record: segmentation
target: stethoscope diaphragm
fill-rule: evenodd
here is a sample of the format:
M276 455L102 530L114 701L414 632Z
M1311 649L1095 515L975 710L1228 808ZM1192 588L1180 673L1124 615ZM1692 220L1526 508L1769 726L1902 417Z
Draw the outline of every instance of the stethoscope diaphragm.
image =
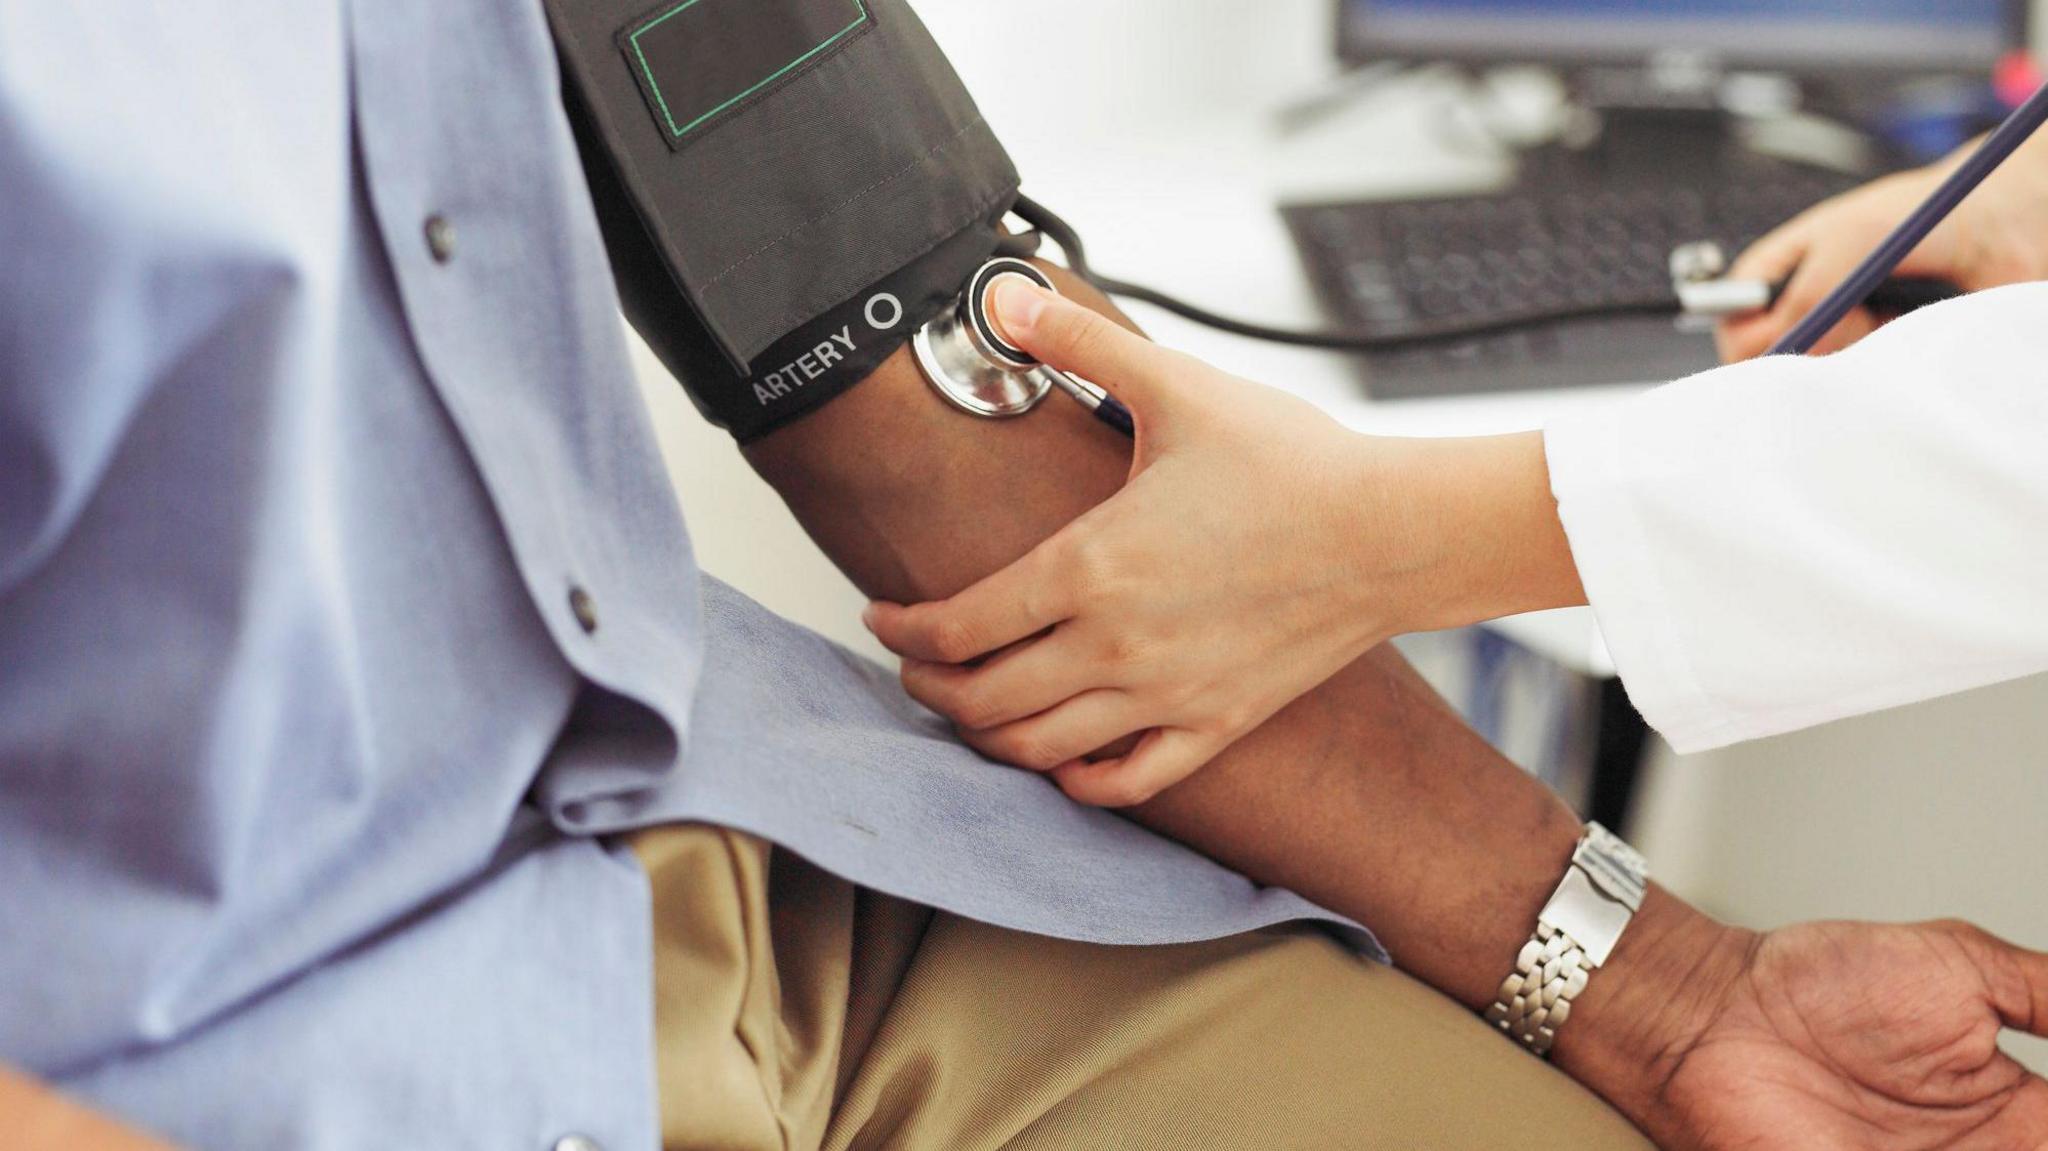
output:
M1054 382L1035 359L1002 337L991 316L991 295L996 282L1005 275L1019 275L1050 291L1058 291L1045 272L1022 260L1000 256L987 262L976 272L954 307L920 328L913 339L913 355L928 383L949 403L973 415L992 418L1016 417L1033 409L1050 390Z
M912 340L914 357L928 384L952 405L970 414L988 418L1015 417L1033 410L1055 386L1071 396L1098 420L1128 437L1136 433L1129 410L1100 388L1042 363L1004 337L993 319L992 293L1005 276L1020 276L1056 295L1058 290L1049 276L1035 265L1012 257L995 257L978 269L954 307L920 328Z

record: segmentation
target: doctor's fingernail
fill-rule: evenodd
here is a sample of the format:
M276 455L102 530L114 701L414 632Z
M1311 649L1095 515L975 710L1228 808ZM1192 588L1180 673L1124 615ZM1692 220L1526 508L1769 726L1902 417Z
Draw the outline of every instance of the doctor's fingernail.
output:
M1051 297L1043 290L1020 276L1008 275L1000 278L994 286L992 293L994 317L1006 335L1014 338L1028 334L1038 321Z

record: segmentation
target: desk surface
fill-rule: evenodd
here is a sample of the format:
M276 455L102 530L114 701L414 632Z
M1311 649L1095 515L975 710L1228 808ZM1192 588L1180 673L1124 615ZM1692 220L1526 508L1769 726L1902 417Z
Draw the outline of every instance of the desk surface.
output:
M1443 100L1426 79L1374 92L1313 130L1281 141L1264 112L1226 112L1112 140L1065 130L1010 139L1030 193L1070 220L1083 233L1093 265L1112 275L1153 285L1226 313L1290 326L1326 325L1275 205L1285 197L1420 194L1483 190L1508 178L1506 163L1477 144L1465 150L1448 141L1439 121ZM1434 436L1487 434L1540 428L1549 419L1614 399L1630 389L1607 387L1375 402L1364 393L1354 364L1341 354L1280 346L1224 334L1135 303L1130 311L1155 337L1236 373L1308 397L1351 428L1382 434ZM1605 677L1615 672L1590 610L1581 608L1516 617L1496 625L1506 634L1576 670ZM1087 120L1085 108L1072 108L1066 124ZM1057 114L1037 122L1059 126Z

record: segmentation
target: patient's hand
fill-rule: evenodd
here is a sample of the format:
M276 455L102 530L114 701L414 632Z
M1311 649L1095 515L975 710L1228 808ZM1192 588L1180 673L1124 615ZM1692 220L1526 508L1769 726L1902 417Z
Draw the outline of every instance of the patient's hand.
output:
M2048 1035L2048 956L2012 947L1968 925L1947 922L1907 927L1825 922L1783 929L1760 937L1739 970L1706 1005L1691 1039L1667 1053L1652 1097L1617 1102L1666 1148L1794 1147L1831 1149L2036 1148L2048 1146L2048 1082L2029 1074L1996 1046L2002 1026Z

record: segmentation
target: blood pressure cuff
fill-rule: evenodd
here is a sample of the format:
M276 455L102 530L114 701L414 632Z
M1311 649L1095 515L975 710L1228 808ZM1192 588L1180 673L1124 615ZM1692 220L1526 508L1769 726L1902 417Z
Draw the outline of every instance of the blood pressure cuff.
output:
M544 0L563 70L564 96L628 318L709 419L748 441L817 408L865 376L951 301L996 244L998 223L1016 197L1018 174L943 55L904 0L602 0Z

